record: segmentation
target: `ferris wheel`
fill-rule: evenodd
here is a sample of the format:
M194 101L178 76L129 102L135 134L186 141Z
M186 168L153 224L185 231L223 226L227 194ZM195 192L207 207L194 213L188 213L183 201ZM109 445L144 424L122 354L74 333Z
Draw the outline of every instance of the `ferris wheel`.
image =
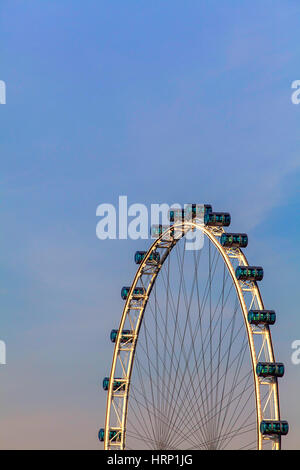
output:
M248 235L241 233L229 233L224 230L231 222L230 213L212 211L211 205L190 204L181 209L169 210L170 225L151 226L151 235L155 239L148 251L136 251L134 259L138 267L131 285L122 288L121 296L125 303L118 329L112 330L110 336L114 349L110 375L103 380L103 387L107 394L106 420L98 435L106 450L143 449L277 449L281 449L281 436L288 434L288 423L280 419L278 381L284 374L284 364L275 361L270 327L277 321L275 311L265 309L258 284L263 278L263 267L250 266L242 250L248 246ZM205 239L201 250L187 250L187 237L199 230Z

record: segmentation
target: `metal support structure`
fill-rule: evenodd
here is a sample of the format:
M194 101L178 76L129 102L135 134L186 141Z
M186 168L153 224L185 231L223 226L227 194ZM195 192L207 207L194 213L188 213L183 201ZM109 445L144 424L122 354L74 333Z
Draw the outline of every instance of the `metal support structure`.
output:
M158 274L171 251L179 240L190 230L201 230L206 237L212 242L221 255L233 282L243 315L248 338L249 350L252 364L256 410L257 434L257 449L262 450L266 439L271 439L262 435L260 431L260 421L271 419L280 420L280 415L278 389L278 383L276 378L270 381L260 379L256 373L256 366L259 361L271 362L275 361L269 325L258 327L249 324L247 316L250 308L264 309L262 298L257 283L237 280L232 261L237 260L239 264L245 266L249 265L245 256L240 248L225 248L220 244L219 237L225 232L223 228L207 227L196 218L194 221L176 223L162 233L153 243L138 268L126 300L115 343L108 390L104 439L104 449L122 450L126 449L126 428L130 382L139 332L148 300ZM121 334L126 325L130 326L132 334L127 342L121 342ZM113 390L113 382L116 377L120 378L125 385L121 391ZM133 299L133 292L136 286L144 287L145 294ZM272 439L272 448L278 450L282 444L279 436ZM149 259L156 250L160 255L160 262ZM264 403L262 397L267 395L261 391L267 387L269 391ZM246 301L246 296L250 297L250 301ZM113 437L109 434L114 430Z

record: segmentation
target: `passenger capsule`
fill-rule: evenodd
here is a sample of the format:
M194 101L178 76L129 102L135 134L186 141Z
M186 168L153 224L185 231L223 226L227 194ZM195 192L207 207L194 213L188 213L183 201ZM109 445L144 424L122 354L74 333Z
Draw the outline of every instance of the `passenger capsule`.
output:
M263 420L260 424L260 432L264 435L287 435L289 430L289 426L287 421L279 421L267 420Z
M145 295L145 288L141 287L135 287L133 291L132 297L136 300L140 298L141 298L141 296ZM122 287L121 292L121 296L123 300L126 300L128 296L130 289L130 287L129 287L125 286L127 287Z
M185 221L197 218L204 217L206 213L207 214L212 212L212 206L207 204L186 204L184 208L185 209L179 208L170 209L168 214L170 222L174 222L182 220L186 220Z
M140 264L143 260L146 257L144 256L148 253L145 251L137 251L135 254L134 259L136 264ZM160 254L157 252L155 251L151 253L148 259L148 262L154 262L159 263L160 259Z
M175 222L180 220L184 220L185 214L184 209L180 208L173 208L175 209L170 209L168 213L168 217L170 221L171 222Z
M247 247L248 243L248 238L247 234L227 233L223 233L220 238L220 244L224 247L234 247L243 248Z
M132 332L129 330L123 330L121 336L120 341L121 343L132 342L133 340L132 336ZM111 342L115 343L117 338L118 330L114 329L113 329L110 334L110 338Z
M162 235L162 233L169 229L171 227L168 225L163 225L161 224L155 225L156 224L152 225L150 230L150 234L152 238L157 238Z
M210 213L206 213L204 216L204 224L208 226L214 226L218 227L225 226L229 226L231 221L231 218L229 213L217 212L212 212Z
M259 362L256 366L256 373L258 377L283 377L284 373L284 364L282 363L272 363Z
M263 269L262 267L252 266L238 266L235 271L236 277L238 280L247 281L261 281L263 278Z
M211 214L212 212L212 206L208 204L187 204L185 207L185 216L186 220L191 219L199 218L203 218L204 220L205 215Z
M276 319L276 315L275 311L271 310L250 310L248 313L248 321L250 324L257 325L261 324L272 325L275 323Z
M160 225L152 225L150 231L151 238L159 238L165 231L166 233L163 237L164 240L170 240L174 238L174 228L170 225L164 225L158 224Z
M115 378L113 384L113 390L116 391L116 390L120 391L124 391L125 389L125 382L120 378ZM105 377L103 380L103 389L106 391L108 391L109 387L109 377Z
M114 439L119 441L121 438L121 434L119 431L115 430L110 430L109 433L109 439L112 440ZM103 442L104 440L105 432L104 428L101 428L98 433L98 438L100 442Z
M104 440L104 435L105 433L104 428L100 428L98 434L98 438L100 442L103 442Z

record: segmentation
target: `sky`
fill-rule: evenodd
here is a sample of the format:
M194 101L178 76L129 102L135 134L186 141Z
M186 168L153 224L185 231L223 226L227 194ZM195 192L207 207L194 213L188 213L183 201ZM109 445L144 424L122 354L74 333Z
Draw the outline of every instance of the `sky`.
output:
M129 203L212 203L214 210L228 210L232 217L232 229L249 233L248 259L265 269L262 291L265 304L278 311L278 320L272 331L276 357L286 364L286 375L280 384L281 416L289 421L291 430L283 448L300 448L300 367L291 363L291 343L300 337L300 320L298 307L300 170L300 106L291 103L292 82L300 79L299 58L300 5L297 0L189 1L170 0L146 2L134 0L108 2L100 0L2 0L0 4L0 79L6 82L6 105L0 105L1 206L0 337L7 346L7 365L0 367L0 449L102 448L97 439L97 430L104 424L106 396L102 389L102 378L109 373L113 349L109 339L110 330L117 327L122 311L121 286L130 283L136 270L131 259L135 250L150 245L146 240L99 240L96 236L96 208L101 202L117 205L119 195L127 195Z

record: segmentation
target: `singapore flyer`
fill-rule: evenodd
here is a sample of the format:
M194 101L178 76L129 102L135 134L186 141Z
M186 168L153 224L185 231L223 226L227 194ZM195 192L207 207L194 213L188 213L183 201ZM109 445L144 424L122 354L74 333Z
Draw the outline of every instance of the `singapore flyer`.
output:
M249 264L243 250L248 246L248 234L225 232L231 220L229 213L212 211L211 205L192 204L186 208L169 211L170 226L153 226L150 231L156 239L147 251L137 251L133 258L138 267L132 283L122 288L121 295L125 303L118 330L111 331L111 341L115 344L110 376L103 379L103 388L107 392L106 427L99 430L99 439L104 442L105 449L207 449L214 450L227 448L240 449L281 449L281 436L288 434L288 423L280 418L278 383L284 374L284 364L275 361L271 330L276 318L276 311L266 309L258 286L263 278L263 267ZM201 230L205 237L203 249L196 251L185 251L185 237L188 232Z
M143 470L152 467L197 468L221 458L221 466L247 465L287 467L287 456L300 451L300 324L299 303L300 255L300 67L300 0L86 0L0 0L0 78L1 166L0 189L0 452L45 451L56 466L61 450L76 458L76 465L125 468Z

